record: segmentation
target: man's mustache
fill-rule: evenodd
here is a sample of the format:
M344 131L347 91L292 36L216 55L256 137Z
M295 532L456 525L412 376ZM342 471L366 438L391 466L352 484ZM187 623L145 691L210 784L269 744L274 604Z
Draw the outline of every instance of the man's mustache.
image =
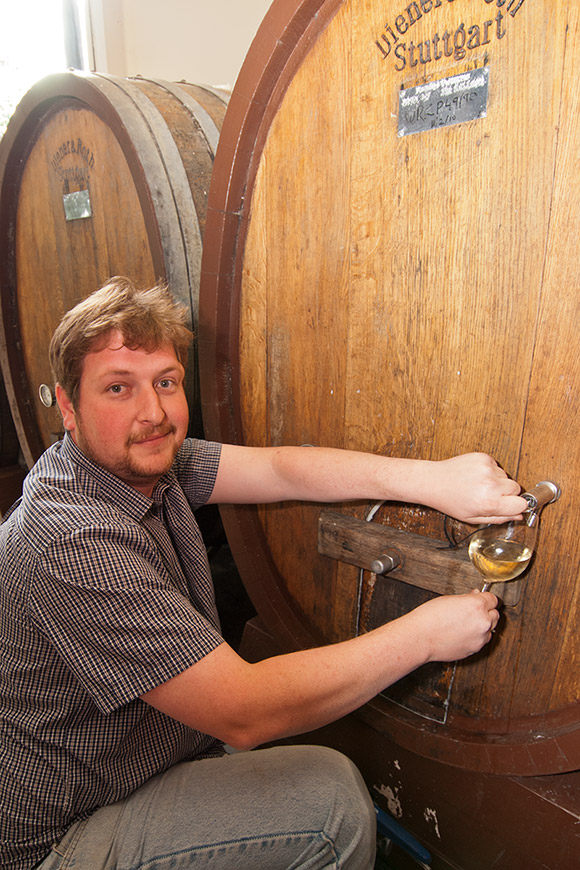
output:
M127 443L128 446L136 443L140 443L148 440L151 438L164 436L170 434L175 434L177 428L172 424L167 423L165 426L153 427L147 430L143 430L137 434L129 436Z

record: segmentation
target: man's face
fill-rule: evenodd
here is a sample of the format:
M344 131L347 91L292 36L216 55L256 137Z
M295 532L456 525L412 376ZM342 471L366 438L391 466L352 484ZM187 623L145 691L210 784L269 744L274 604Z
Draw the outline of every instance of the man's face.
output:
M170 344L151 352L124 347L122 335L112 332L105 348L87 355L84 360L77 406L73 408L64 390L57 384L57 396L63 417L64 425L85 455L149 497L159 477L169 469L186 435L188 423L188 408L183 385L184 370Z

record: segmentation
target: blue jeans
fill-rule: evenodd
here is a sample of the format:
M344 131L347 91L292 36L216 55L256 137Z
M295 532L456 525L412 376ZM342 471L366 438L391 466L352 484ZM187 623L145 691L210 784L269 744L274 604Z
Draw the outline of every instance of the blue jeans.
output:
M375 851L375 815L371 799L357 768L342 754L321 746L288 746L233 754L220 758L181 763L151 780L127 798L98 810L88 819L75 823L40 866L40 870L203 870L316 870L320 868L372 870Z

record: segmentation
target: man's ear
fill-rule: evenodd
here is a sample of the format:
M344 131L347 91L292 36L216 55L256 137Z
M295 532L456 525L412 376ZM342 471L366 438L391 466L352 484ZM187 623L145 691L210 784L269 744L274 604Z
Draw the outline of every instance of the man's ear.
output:
M64 428L74 434L76 427L76 415L72 404L66 392L59 383L56 383L55 388L55 394L58 405L62 415Z

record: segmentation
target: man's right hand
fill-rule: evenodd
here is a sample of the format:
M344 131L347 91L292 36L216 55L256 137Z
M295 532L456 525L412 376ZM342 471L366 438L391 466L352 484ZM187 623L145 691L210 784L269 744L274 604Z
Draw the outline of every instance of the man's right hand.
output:
M403 620L408 619L414 621L418 642L426 645L426 661L452 661L466 657L479 651L488 642L499 621L498 600L494 593L474 591L466 594L441 596L430 600L404 616Z

